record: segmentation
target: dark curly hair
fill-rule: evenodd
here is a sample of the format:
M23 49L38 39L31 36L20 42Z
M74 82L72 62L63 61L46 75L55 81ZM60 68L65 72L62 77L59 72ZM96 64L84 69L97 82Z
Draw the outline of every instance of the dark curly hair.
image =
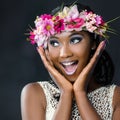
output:
M114 65L112 60L110 56L106 50L104 50L98 61L94 70L94 77L97 83L102 85L106 85L111 84L113 79L114 73ZM98 35L95 39L94 35L95 37L94 33L89 33L91 38L91 40L95 41L96 42L96 46L98 46L101 40L100 41L100 36ZM96 48L95 50L91 50L91 56L93 56L94 52L95 54Z
M112 80L113 80L114 72L114 66L111 58L107 52L108 51L104 50L94 70L94 74L93 72L96 81L98 84L105 85L111 84ZM93 11L89 6L78 3L74 3L77 5L79 12L80 12L86 9L88 12L91 11ZM99 35L96 36L94 33L90 33L88 32L90 36L91 40L95 41L96 42L96 46L98 46L101 40ZM52 10L51 14L54 15L59 11L61 10L61 6L58 6L58 7ZM64 4L66 5L62 6L63 9L64 6L68 6L68 7L72 5L73 4L66 4L68 5ZM91 50L91 55L93 55L95 51L96 50Z

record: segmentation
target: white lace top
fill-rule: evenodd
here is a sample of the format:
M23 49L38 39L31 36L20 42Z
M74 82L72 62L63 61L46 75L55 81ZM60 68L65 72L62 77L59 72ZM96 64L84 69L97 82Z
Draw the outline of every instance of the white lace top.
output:
M98 113L101 117L102 120L112 120L112 115L113 111L112 106L112 102L115 86L116 85L110 85L108 86L99 88L89 93L88 92L88 97L94 107ZM52 120L53 115L55 111L59 100L60 92L58 88L54 85L49 83L50 82L45 81L43 82L38 82L41 86L42 87L45 94L47 103L46 114L46 120ZM71 120L82 120L79 113L78 109L75 102L73 102L72 112L71 116Z

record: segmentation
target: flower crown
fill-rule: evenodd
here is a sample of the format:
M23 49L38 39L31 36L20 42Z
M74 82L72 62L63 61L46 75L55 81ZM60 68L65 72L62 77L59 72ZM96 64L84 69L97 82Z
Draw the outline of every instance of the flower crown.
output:
M37 43L38 46L46 47L47 46L47 42L50 37L54 35L62 32L63 31L74 31L72 30L79 31L83 31L81 30L87 31L91 33L94 33L101 36L105 38L107 37L106 31L109 30L108 24L104 22L101 16L97 15L91 11L89 12L86 10L84 10L81 12L78 11L77 5L72 5L74 6L68 7L65 6L62 11L59 11L56 15L44 14L40 16L37 16L36 20L35 21L35 29L32 29L29 34L29 39L33 45L34 44Z

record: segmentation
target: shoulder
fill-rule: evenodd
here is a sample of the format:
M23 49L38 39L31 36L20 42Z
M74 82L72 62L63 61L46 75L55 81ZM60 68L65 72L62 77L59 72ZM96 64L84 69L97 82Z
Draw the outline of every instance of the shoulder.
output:
M22 90L21 95L21 111L22 119L25 120L44 120L45 118L46 103L46 99L42 88L38 83L30 83L26 85L25 85Z
M120 107L120 86L116 86L115 89L113 97L113 106L116 110L117 107Z
M41 85L36 82L33 83L29 83L23 87L21 94L21 103L22 101L25 102L29 101L29 103L32 102L36 101L37 103L37 101L40 102L41 106L42 104L44 108L46 103L45 100L46 102L45 98L46 100L44 93L44 92L41 86L39 86Z

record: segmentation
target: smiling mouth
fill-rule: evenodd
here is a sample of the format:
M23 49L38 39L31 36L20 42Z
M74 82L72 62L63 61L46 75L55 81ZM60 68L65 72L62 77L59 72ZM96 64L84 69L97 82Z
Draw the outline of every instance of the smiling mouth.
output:
M72 61L64 62L61 63L63 67L66 74L68 75L72 75L76 72L78 64L78 63L77 59L76 61Z

